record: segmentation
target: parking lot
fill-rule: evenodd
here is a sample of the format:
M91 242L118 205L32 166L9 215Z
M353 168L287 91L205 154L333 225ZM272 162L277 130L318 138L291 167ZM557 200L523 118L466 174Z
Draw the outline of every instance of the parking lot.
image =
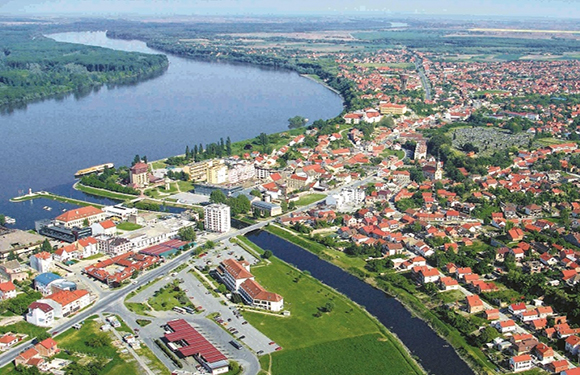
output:
M203 268L207 266L214 269L223 259L232 258L238 259L242 257L252 265L256 264L260 261L236 244L227 241L218 244L215 248L206 252L199 258L194 260L193 265Z
M256 355L261 355L274 352L278 346L270 339L244 320L236 305L227 300L225 296L215 297L198 278L200 273L192 268L203 269L206 265L213 269L224 259L230 257L238 259L242 257L254 265L258 260L237 245L229 243L219 243L215 249L209 250L205 256L191 260L189 266L176 274L168 275L129 300L131 302L143 303L153 296L157 290L176 279L184 280L179 284L196 308L203 312L192 314L173 311L160 311L150 312L154 317L154 323L141 329L141 336L153 340L162 337L164 333L161 326L168 321L176 319L184 319L205 335L208 340L230 358L238 362L247 369L254 366L257 361ZM196 369L197 362L191 357L187 362L187 366L191 372ZM237 349L230 342L234 340L243 345L241 349ZM215 286L219 285L216 281L208 277Z

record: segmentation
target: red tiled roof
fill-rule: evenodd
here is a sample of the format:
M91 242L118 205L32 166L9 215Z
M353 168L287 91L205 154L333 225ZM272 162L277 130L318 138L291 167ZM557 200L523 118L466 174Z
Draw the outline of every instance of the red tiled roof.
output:
M3 292L8 292L16 290L14 284L10 281L6 282L0 283L0 291Z
M222 267L236 280L252 278L254 276L249 272L247 271L241 263L234 259L227 259L221 262Z
M95 215L103 213L101 210L92 206L87 206L79 208L70 210L58 216L56 220L65 222L69 222L75 220L86 218Z

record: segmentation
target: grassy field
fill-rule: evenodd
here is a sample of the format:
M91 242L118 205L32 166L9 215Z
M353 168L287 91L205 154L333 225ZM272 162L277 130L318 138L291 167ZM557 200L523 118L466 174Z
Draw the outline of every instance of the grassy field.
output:
M29 338L33 338L41 334L43 334L47 331L46 328L36 326L25 321L21 321L14 324L9 325L5 326L0 326L0 335L9 332L27 334Z
M76 353L84 353L92 356L105 357L111 359L102 369L101 374L105 375L136 375L140 373L140 369L135 361L131 360L130 356L120 355L115 347L111 344L111 340L108 334L100 331L98 322L92 320L86 320L80 330L70 329L55 338L60 348ZM93 347L87 344L92 339L102 334L108 338L107 344L99 347Z
M386 373L389 369L396 371L391 373L412 374L421 372L403 350L398 342L391 336L384 333L376 322L354 303L310 276L306 275L275 258L271 258L272 263L267 266L253 268L252 272L256 278L266 289L283 295L286 309L291 312L291 317L279 317L249 312L243 313L246 319L284 349L272 355L272 374L321 374ZM317 317L321 307L330 302L334 306L331 312L324 312ZM260 363L267 369L267 358ZM366 359L353 361L357 357Z
M292 350L286 353L273 353L272 373L277 375L305 373L305 369L318 369L310 373L341 374L398 374L405 375L414 373L405 363L401 362L401 356L392 343L379 334L370 334L361 336L348 338L341 340L327 342L303 348Z
M296 206L304 206L315 202L323 199L327 196L324 194L318 194L314 193L314 194L305 195L300 198L295 202Z
M151 316L148 312L152 310L146 305L141 303L129 302L125 302L125 305L130 311L140 315L147 316Z
M148 304L156 311L167 311L172 310L175 306L184 307L189 307L194 308L193 304L189 300L185 294L185 292L179 287L177 283L171 283L157 291L155 295L148 300Z
M123 222L117 225L117 229L127 231L131 231L136 230L142 228L142 226L140 225L128 222Z

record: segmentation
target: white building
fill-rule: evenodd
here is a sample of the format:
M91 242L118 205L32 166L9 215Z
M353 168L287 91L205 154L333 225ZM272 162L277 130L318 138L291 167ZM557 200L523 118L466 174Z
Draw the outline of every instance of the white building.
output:
M137 215L139 211L135 208L129 208L125 207L122 205L116 205L114 206L107 206L102 208L103 213L104 212L111 217L115 217L120 219L122 220L126 220L132 215Z
M4 300L16 297L16 292L15 285L10 281L6 281L8 282L4 282L0 283L0 300Z
M79 227L84 227L87 222L89 226L94 223L102 221L106 219L106 214L99 209L92 206L87 206L68 211L58 216L55 220L57 224L62 225L67 228Z
M49 272L53 265L53 259L51 254L43 251L39 253L31 255L29 259L31 268L35 270L40 273L44 273Z
M366 196L364 189L354 188L349 188L347 189L343 189L340 193L336 194L330 195L326 198L326 205L334 206L338 209L344 208L346 206L351 206L359 204L363 202Z
M256 170L253 164L245 162L241 162L230 166L230 168L228 171L228 183L232 184L236 184L253 178L256 176Z
M126 253L132 250L132 243L128 240L126 238L110 236L104 234L94 237L97 241L97 246L98 252L106 254L111 256L115 256Z
M513 372L519 372L528 370L532 368L533 366L532 360L530 355L526 354L518 356L517 356L510 358L509 363L509 365Z
M266 291L262 286L252 279L248 279L240 285L239 292L242 297L249 305L267 310L277 312L282 310L284 306L283 297L275 293Z
M254 276L250 272L250 264L246 261L237 261L234 259L226 259L221 262L218 269L218 273L220 273L222 280L231 291L237 292L240 287L242 283L249 279L253 280Z
M65 317L89 305L90 303L90 296L87 290L77 290L71 291L67 290L63 290L52 294L38 301L39 302L49 305L53 308L54 313L54 317L59 318Z
M28 307L28 311L26 315L26 321L32 324L39 326L46 327L51 326L54 322L54 309L49 305L45 303L39 302L34 302Z
M205 223L205 229L208 231L223 233L229 231L231 227L230 207L224 204L214 204L206 206L204 209Z
M239 293L245 303L255 307L272 311L281 311L284 306L283 297L275 293L266 291L261 285L254 280L254 276L250 272L250 266L248 262L244 261L240 262L234 259L226 259L220 263L218 270L218 274L229 290Z

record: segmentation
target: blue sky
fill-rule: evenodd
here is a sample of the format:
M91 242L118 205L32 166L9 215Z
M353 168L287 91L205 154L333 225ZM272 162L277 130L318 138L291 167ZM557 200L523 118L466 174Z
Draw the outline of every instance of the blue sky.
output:
M528 16L580 18L580 10L577 1L571 0L416 0L403 1L373 0L236 0L0 0L0 14L75 14L100 15L129 14L142 15L195 14L204 15L281 14L335 13L340 12L368 14L378 14L393 13L456 14L519 16Z

